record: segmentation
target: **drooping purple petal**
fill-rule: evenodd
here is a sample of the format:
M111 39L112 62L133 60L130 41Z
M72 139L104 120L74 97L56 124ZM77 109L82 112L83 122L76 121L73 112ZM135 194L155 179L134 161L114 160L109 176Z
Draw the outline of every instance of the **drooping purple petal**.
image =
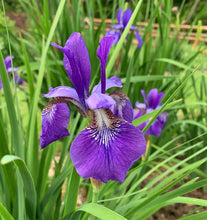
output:
M121 16L122 18L122 13L123 9L121 8L120 8L117 13L117 20L118 24L121 24L121 19L122 21Z
M135 161L139 159L145 152L146 148L145 138L142 132L131 124L123 120L116 118L109 110L105 109L101 109L92 111L93 116L93 120L91 125L86 128L76 137L71 146L70 151L71 158L76 169L79 175L86 179L91 177L95 179L103 182L107 182L109 180L113 180L123 182L129 169Z
M159 89L155 88L153 89L149 92L147 97L149 109L150 108L156 109L158 106L164 94L163 92L159 93L158 94L158 90Z
M112 76L110 79L106 79L106 91L110 88L114 87L118 87L121 88L123 86L121 82L121 79L115 76ZM101 90L101 83L100 83L95 86L94 87L92 91L92 93L95 92L99 92L100 94Z
M23 83L23 80L22 79L19 75L15 74L14 78L15 76L15 83L17 83L19 85Z
M134 120L140 117L144 114L143 110L139 109L134 109L133 112L133 120Z
M83 117L86 117L87 115L86 109L84 107L81 103L79 99L79 97L75 89L72 88L67 86L61 86L54 88L50 87L50 92L46 94L43 94L44 97L49 98L59 98L59 101L62 102L66 103L70 103L76 106L76 107Z
M135 31L135 36L138 42L138 49L140 49L143 43L142 39L138 31Z
M90 63L89 56L85 43L80 33L73 33L69 38L66 43L64 47L62 47L54 43L50 44L56 47L63 51L64 52L64 56L63 63L68 75L76 90L79 96L79 98L83 105L84 105L84 100L88 97L89 93L89 88L91 73L91 67Z
M14 56L10 57L12 56L7 56L4 60L5 66L8 73L8 68L12 67L11 66L11 58L14 59Z
M106 63L108 56L108 54L113 43L114 39L114 37L112 36L106 36L102 38L99 43L100 46L99 47L97 50L97 56L99 57L101 65L101 92L104 93L105 93L106 85L106 78L105 69Z
M132 26L131 25L130 30L136 31L137 30L137 26Z
M148 123L150 121L146 121L144 122L139 125L138 124L138 128L142 131ZM149 132L148 134L148 132L150 128L143 134L147 135L151 133Z
M122 21L124 28L124 30L127 25L132 15L132 10L130 9L126 9L128 10L125 10L123 14Z
M115 24L117 25L112 25L111 27L117 30L123 30L124 28L123 24Z
M87 104L90 109L108 108L110 108L113 104L114 106L115 102L113 98L108 95L101 93L94 92L94 94L93 92L86 101Z
M9 67L7 70L8 73L14 71L14 72L18 70L20 68L16 67L12 68L13 67Z
M121 35L120 31L109 30L107 31L105 36L113 36L114 37L114 41L113 41L112 45L116 44L119 40L121 36Z
M119 118L123 119L131 123L133 120L133 108L131 103L129 99L125 93L123 91L119 90L116 90L109 94L114 100L115 100L116 104L112 106L111 106L110 110L114 113L113 114Z
M143 103L139 103L138 100L135 104L136 107L140 109L146 110L147 107L146 104Z
M161 112L159 115L153 122L150 126L145 133L145 135L150 135L159 136L168 118L168 116L167 112ZM138 126L141 130L148 124L150 120L148 120ZM153 109L147 109L146 113L148 114L149 113L153 111Z
M42 130L40 136L40 143L41 149L45 147L51 143L65 136L68 136L69 134L67 127L69 123L70 112L68 107L66 103L51 104L51 106L48 102L48 104L42 113Z
M2 81L0 79L0 91L2 88Z
M72 98L78 101L79 101L79 98L77 93L76 90L70 87L66 86L61 86L54 88L50 87L49 90L50 90L49 93L45 94L42 95L47 98L58 97L67 97Z
M162 130L163 126L159 121L157 118L155 120L147 130L145 133L145 135L150 135L159 136Z
M161 112L158 117L159 122L163 125L167 122L168 118L168 113L166 112Z

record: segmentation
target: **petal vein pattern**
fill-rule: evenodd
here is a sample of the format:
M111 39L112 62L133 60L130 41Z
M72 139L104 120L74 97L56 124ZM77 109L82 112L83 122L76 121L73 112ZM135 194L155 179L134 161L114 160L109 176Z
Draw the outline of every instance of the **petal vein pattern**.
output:
M87 178L91 177L95 179L103 182L107 182L109 180L114 180L118 181L123 182L125 178L127 172L135 160L136 161L145 151L145 139L143 133L139 129L135 127L131 124L124 120L118 118L108 109L99 109L91 111L92 117L92 121L91 125L86 128L77 136L72 144L70 151L71 158L77 171L83 178ZM86 147L85 143L88 143Z

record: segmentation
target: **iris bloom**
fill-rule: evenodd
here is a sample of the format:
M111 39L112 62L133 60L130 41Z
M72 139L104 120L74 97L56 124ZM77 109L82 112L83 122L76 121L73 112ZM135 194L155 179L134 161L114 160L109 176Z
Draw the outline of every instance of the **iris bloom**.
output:
M40 144L42 149L52 142L69 135L67 128L69 122L70 112L67 103L75 105L82 116L88 119L90 125L83 129L74 140L70 148L70 153L72 161L79 175L85 178L91 178L104 182L111 180L124 181L127 172L131 166L145 151L146 145L144 135L140 130L131 124L133 117L133 110L130 102L127 96L120 90L114 91L110 94L105 94L106 90L113 87L122 87L121 80L115 76L108 79L105 78L105 67L109 51L114 39L111 35L101 39L97 54L100 60L101 66L101 82L93 88L91 95L89 95L89 89L91 73L91 67L88 52L83 39L79 33L73 33L67 41L64 48L52 42L53 46L61 50L64 54L63 64L70 79L74 87L61 86L54 88L50 88L50 92L43 97L50 98L55 98L48 103L42 113L42 131L40 137Z
M106 36L110 35L115 37L114 44L118 42L121 36L121 34L125 29L132 15L132 13L131 9L128 9L123 12L123 9L119 9L118 13L117 14L117 22L119 22L115 25L112 25L112 28L116 29L114 30L110 30L106 32ZM131 26L130 29L135 32L135 36L138 42L138 49L140 49L143 43L142 39L138 31L137 30L137 26Z
M14 72L18 70L18 67L16 67L12 68L11 65L11 56L7 56L4 60L4 62L6 69L6 70L9 75L12 71L13 70ZM22 78L17 75L19 74L16 74L14 75L15 79L15 83L20 84L24 83L23 82ZM0 89L2 89L2 82L0 79ZM12 56L12 59L14 59L14 56Z
M135 106L138 108L134 110L134 119L136 119L145 114L152 112L152 111L161 107L160 102L164 94L163 92L159 93L158 94L158 89L154 88L148 94L146 98L145 91L143 90L141 90L142 95L144 99L144 103L135 102ZM168 114L165 112L163 112L159 114L159 115L151 125L145 133L145 135L150 135L159 136L162 130L162 129L166 122L168 118ZM149 121L146 121L138 126L141 130L147 125Z

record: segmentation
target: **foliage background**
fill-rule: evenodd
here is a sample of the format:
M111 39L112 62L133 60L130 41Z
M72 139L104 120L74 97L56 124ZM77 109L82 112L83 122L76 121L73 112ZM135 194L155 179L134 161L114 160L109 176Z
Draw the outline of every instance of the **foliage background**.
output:
M154 1L132 1L127 5L133 9L135 21L148 21L148 25L142 33L143 45L140 51L132 42L134 33L129 34L127 41L124 41L127 31L123 33L122 40L111 50L107 66L107 76L116 75L121 78L124 85L124 90L134 105L137 100L143 102L139 89L144 89L148 92L155 87L166 93L163 99L164 106L158 111L166 110L169 115L168 121L159 137L150 137L150 145L146 159L135 162L123 183L110 181L103 186L96 198L89 180L83 180L77 174L71 162L69 154L69 148L75 136L86 126L87 122L81 118L73 107L71 113L69 129L71 135L58 141L41 151L39 149L39 136L41 129L41 112L48 100L42 97L42 93L47 93L50 86L54 87L61 85L71 86L62 64L63 55L50 46L51 41L63 45L73 31L81 32L88 48L92 67L92 85L100 81L100 70L99 61L96 55L96 51L100 37L105 34L105 18L111 18L115 23L117 9L126 6L124 0L108 1L92 0L88 1L72 0L51 1L43 0L37 2L21 0L16 3L2 0L2 8L0 28L1 45L0 68L0 76L3 83L3 89L0 94L0 141L1 145L0 156L1 160L0 173L0 216L4 219L92 219L96 218L105 219L147 219L163 207L178 203L195 204L196 208L179 219L207 219L206 200L185 196L190 192L199 189L206 191L207 176L206 171L206 138L207 93L206 80L206 54L201 53L206 50L206 45L202 42L197 42L196 48L186 40L178 40L179 26L186 17L193 1L182 1L178 18L171 10L173 6L179 3L175 1L161 0L154 5ZM24 84L19 87L9 80L2 60L9 54L14 55L13 66L19 66L18 72L24 80ZM4 17L10 10L27 15L27 29L22 29L14 26L14 22ZM189 24L196 24L200 18L205 23L207 5L202 6L202 10L195 11ZM156 111L135 121L134 125L138 125L143 120L150 119L154 120L160 112ZM98 17L103 20L95 31L93 17ZM152 23L158 23L156 38L152 37ZM76 207L77 198L83 191L85 195L79 207ZM174 33L170 32L170 23L176 24L178 28ZM54 167L54 174L50 174L51 166ZM200 0L199 7L204 3ZM186 34L192 33L192 28Z

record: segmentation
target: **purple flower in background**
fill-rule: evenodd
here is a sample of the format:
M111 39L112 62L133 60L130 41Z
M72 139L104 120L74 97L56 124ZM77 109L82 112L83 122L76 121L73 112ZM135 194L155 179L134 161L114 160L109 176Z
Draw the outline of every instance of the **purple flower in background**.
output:
M106 32L106 36L110 35L115 37L115 39L113 43L117 43L119 40L121 36L121 34L125 29L132 15L132 13L131 9L128 9L123 12L123 9L119 9L118 13L117 14L117 22L119 22L115 25L112 25L112 28L116 29L114 30L110 30ZM135 32L135 36L138 42L138 49L140 49L143 43L142 39L138 31L137 30L137 26L131 26L130 29Z
M6 70L9 75L12 71L13 70L14 72L18 70L18 67L16 67L12 68L11 65L11 56L7 56L4 60L4 62L6 69ZM17 75L19 74L16 74L14 75L15 79L15 83L22 84L23 82L22 78ZM2 83L0 79L0 90L2 87ZM14 56L12 56L12 59L14 59Z
M75 105L81 115L89 120L90 125L81 131L74 140L71 146L70 151L71 158L78 174L84 178L91 178L104 182L111 180L124 181L127 172L131 166L145 151L146 145L144 135L140 130L131 124L133 117L133 110L130 102L127 96L120 90L115 91L110 94L104 94L108 89L114 87L122 87L121 81L118 77L114 76L109 79L105 79L105 68L108 55L111 46L114 40L113 36L107 36L101 39L97 54L100 60L101 66L101 82L93 88L91 95L89 95L89 89L91 74L91 66L88 52L83 39L80 33L73 33L67 41L64 48L52 42L53 46L59 48L64 54L63 64L70 79L74 87L61 86L54 88L50 88L50 92L43 97L50 98L55 98L49 102L42 113L42 129L40 137L40 144L42 149L52 142L69 135L67 128L69 122L70 112L67 103Z
M164 94L163 92L159 93L158 94L158 89L154 88L148 94L146 98L145 91L143 90L141 90L142 95L144 99L144 103L142 103L136 102L135 105L137 108L138 109L134 109L134 120L145 114L152 112L152 111L161 107L160 102ZM145 135L152 135L159 136L162 130L162 129L166 122L168 118L168 114L166 112L162 112L155 120L148 129L145 133ZM141 130L146 126L149 121L149 120L143 123L138 126Z

